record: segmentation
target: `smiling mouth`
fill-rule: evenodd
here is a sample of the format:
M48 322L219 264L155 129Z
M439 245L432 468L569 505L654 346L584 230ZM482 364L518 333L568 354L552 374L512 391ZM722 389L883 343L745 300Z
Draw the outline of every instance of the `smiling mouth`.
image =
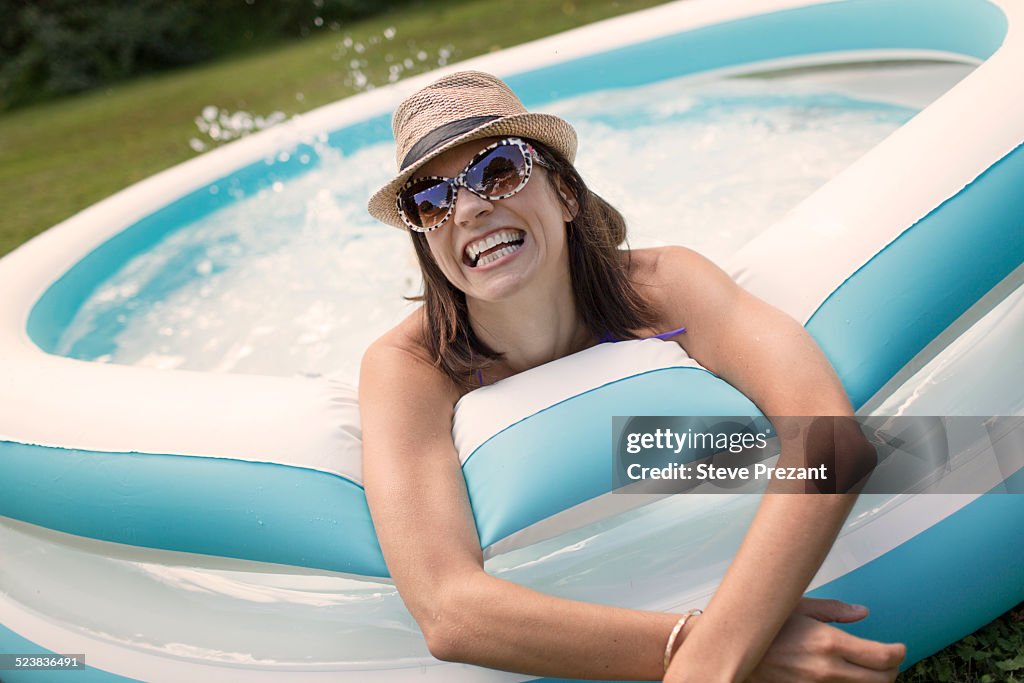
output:
M472 268L480 267L495 261L520 249L524 242L525 235L523 231L513 229L503 230L477 242L472 243L466 247L463 260L465 264Z

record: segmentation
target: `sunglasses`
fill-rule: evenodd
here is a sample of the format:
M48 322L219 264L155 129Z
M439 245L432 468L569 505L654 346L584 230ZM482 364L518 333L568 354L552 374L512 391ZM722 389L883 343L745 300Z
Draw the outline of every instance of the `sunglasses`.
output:
M408 182L397 192L397 208L403 222L412 230L418 232L429 232L441 227L453 213L458 188L463 187L484 200L493 201L510 197L524 188L529 180L533 164L545 166L531 146L520 138L510 137L491 144L476 154L463 171L453 178L434 176L418 178Z

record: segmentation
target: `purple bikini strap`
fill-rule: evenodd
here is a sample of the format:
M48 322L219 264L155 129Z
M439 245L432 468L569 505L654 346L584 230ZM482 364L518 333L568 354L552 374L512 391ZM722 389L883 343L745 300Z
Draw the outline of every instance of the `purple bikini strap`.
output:
M653 339L654 338L662 339L663 340L676 335L686 332L686 327L680 327L680 328L662 333L654 335Z

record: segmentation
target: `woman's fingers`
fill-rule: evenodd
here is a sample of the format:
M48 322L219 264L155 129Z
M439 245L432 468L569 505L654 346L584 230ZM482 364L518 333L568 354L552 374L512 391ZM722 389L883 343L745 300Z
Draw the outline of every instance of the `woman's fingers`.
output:
M893 683L897 678L899 671L898 667L882 670L873 670L860 667L845 662L836 664L833 669L818 680L830 683Z
M863 639L839 630L835 635L836 653L842 656L850 664L878 671L888 671L898 666L906 656L906 646L901 643L884 643Z
M809 598L804 596L798 604L795 610L796 612L823 622L834 622L849 623L865 618L868 613L867 607L860 605L854 605L838 600Z

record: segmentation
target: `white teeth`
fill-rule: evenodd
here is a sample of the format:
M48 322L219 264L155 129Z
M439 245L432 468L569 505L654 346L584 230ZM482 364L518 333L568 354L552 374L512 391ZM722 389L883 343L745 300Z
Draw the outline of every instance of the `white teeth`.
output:
M467 245L465 252L470 261L475 260L479 254L500 243L522 240L521 232L506 230L491 235L483 239Z
M522 245L510 245L495 252L482 257L476 265L478 267L485 265L514 252L519 249Z

